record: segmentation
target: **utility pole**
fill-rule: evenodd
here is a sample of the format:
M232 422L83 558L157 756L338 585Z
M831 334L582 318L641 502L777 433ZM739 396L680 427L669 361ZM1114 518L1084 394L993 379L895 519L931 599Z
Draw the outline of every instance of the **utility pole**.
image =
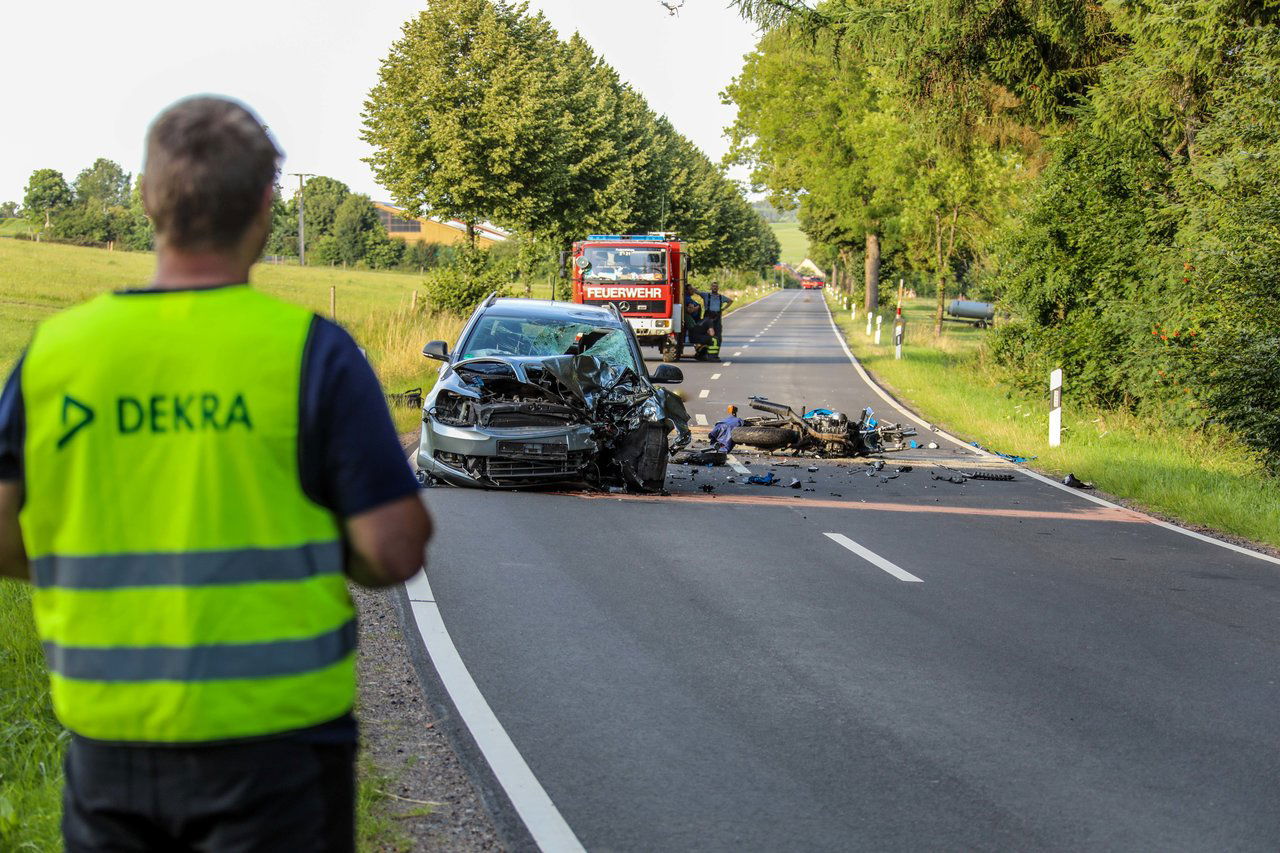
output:
M299 260L300 266L305 266L305 231L304 208L304 183L306 178L315 177L315 174L303 173L290 173L290 175L299 177L298 209L298 223L299 233L298 238Z

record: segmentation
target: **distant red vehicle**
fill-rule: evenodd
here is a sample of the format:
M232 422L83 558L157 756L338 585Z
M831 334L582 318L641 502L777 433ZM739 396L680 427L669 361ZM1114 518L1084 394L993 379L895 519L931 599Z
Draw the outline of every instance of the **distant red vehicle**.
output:
M802 289L822 289L826 283L822 279L811 276L806 276L801 278L801 285Z

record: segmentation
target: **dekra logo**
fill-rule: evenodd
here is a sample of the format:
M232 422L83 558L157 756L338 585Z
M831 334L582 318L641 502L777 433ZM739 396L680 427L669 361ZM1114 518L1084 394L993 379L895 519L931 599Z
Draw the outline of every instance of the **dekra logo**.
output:
M251 431L253 427L245 396L239 392L228 400L221 395L211 392L186 394L153 394L145 397L121 396L116 399L117 428L120 434L125 435L146 432L154 434L207 431L223 432L238 426Z
M183 394L156 394L145 396L120 395L115 401L115 422L118 433L123 435L214 431L223 432L239 427L247 431L254 428L245 395L237 393L229 398L214 392ZM96 412L92 407L68 395L64 395L61 410L61 425L64 431L56 443L60 451L82 430L95 422Z

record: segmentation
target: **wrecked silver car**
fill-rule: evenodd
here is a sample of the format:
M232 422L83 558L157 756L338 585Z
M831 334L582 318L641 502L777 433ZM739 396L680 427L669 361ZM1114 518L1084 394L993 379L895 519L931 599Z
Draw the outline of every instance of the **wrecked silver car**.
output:
M613 310L560 302L490 297L470 318L453 353L442 340L424 346L423 355L445 362L437 383L425 399L417 462L424 475L453 485L510 488L565 484L624 487L634 491L662 491L669 452L689 443L688 414L680 397L654 385L681 382L681 370L664 363L649 377L631 327Z

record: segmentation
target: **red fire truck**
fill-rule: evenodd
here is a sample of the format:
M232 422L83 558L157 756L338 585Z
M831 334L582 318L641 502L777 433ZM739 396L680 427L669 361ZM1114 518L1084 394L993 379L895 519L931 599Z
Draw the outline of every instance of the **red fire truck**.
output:
M655 346L661 350L664 361L675 361L679 356L684 325L683 310L688 269L688 258L682 241L670 233L638 235L593 235L574 244L572 256L573 301L581 304L598 305L614 304L632 326L642 346Z

